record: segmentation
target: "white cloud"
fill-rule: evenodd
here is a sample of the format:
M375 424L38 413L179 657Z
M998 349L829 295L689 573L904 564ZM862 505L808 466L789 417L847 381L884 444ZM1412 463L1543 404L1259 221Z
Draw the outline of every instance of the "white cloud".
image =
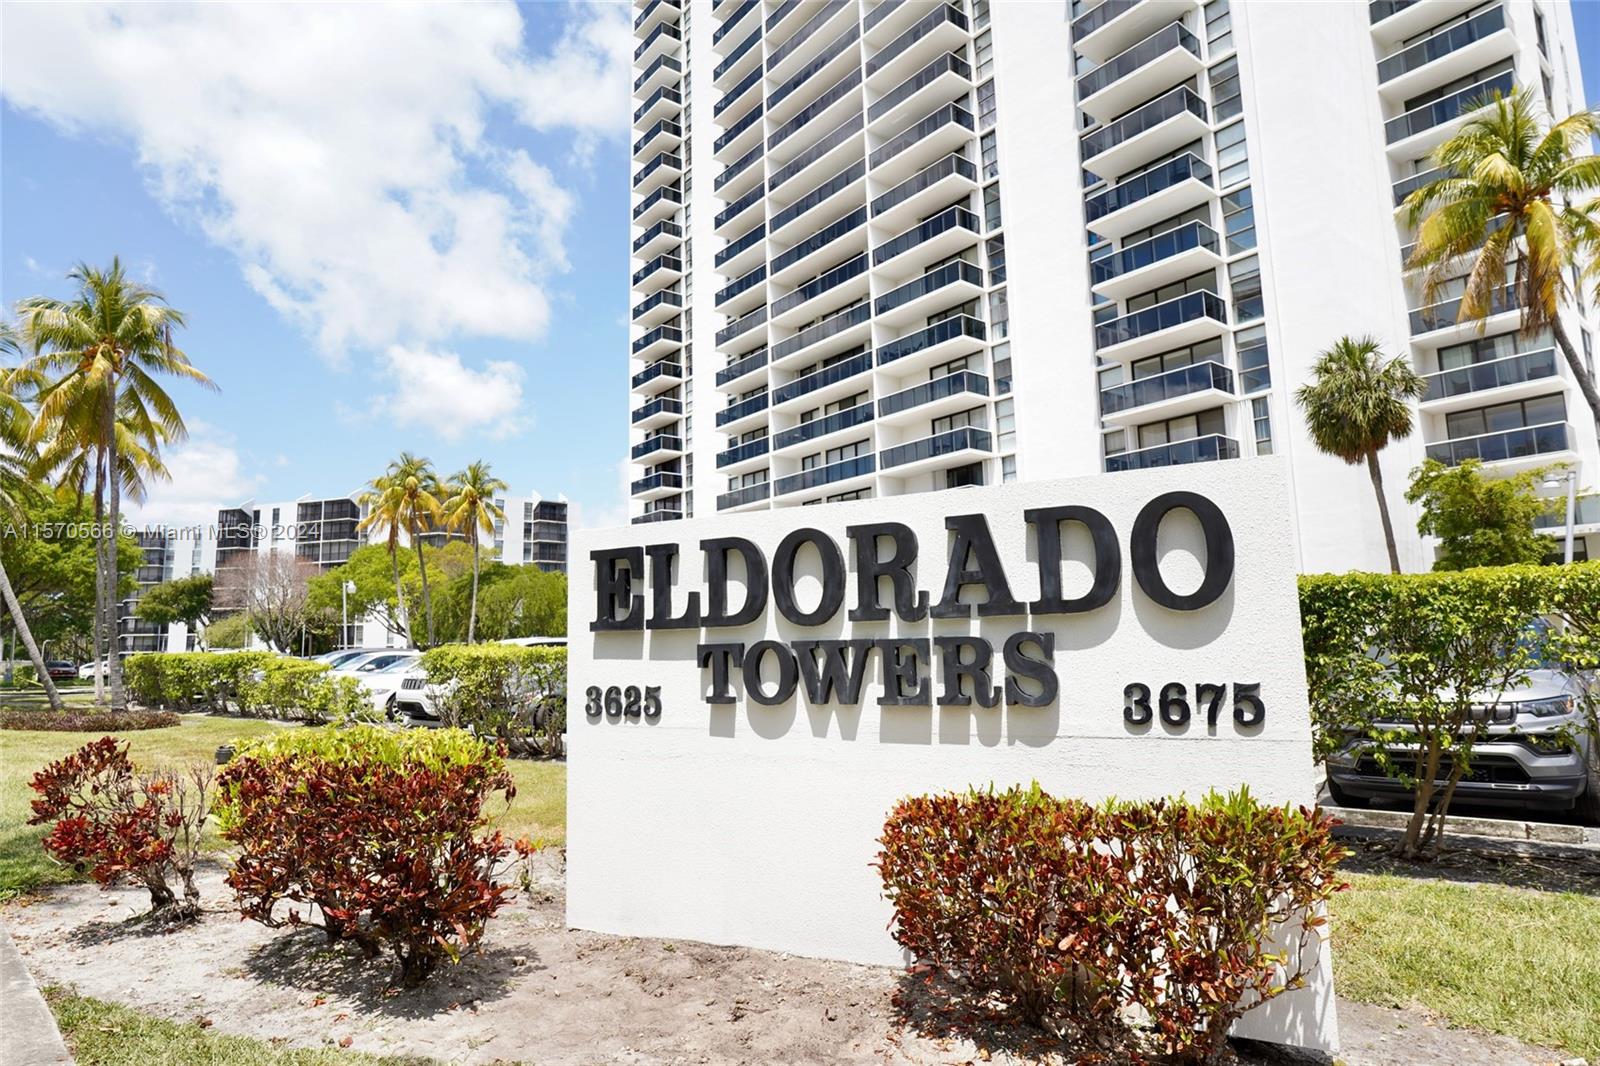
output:
M573 198L546 166L490 137L490 120L507 113L528 128L575 131L579 145L627 131L631 32L623 5L535 8L565 13L566 28L550 54L532 56L524 45L522 16L510 3L462 5L16 4L7 7L0 91L10 103L69 131L132 139L157 197L239 259L244 277L273 307L302 326L335 359L348 349L431 344L457 337L533 338L544 329L551 315L547 278L567 265L562 240L573 213Z
M469 368L455 352L393 346L383 354L384 376L395 384L392 390L375 398L371 414L396 426L425 428L452 442L478 429L500 440L526 428L526 417L523 400L524 371L516 362L488 360L481 369Z
M629 460L625 458L616 463L615 474L616 479L612 496L604 502L586 505L576 501L571 504L569 515L569 526L576 530L603 529L616 529L626 527L629 523L631 486L634 470Z
M129 522L137 527L148 524L185 526L215 523L219 508L236 504L254 495L264 482L262 475L250 469L237 450L232 436L215 427L190 419L188 439L175 447L168 448L164 457L171 479L150 483L145 503L124 507Z

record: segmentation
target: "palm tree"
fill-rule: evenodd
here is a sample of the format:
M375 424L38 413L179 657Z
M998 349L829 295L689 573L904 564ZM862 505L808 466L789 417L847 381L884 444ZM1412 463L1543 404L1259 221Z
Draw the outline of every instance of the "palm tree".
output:
M402 523L402 500L389 476L385 474L372 479L357 501L365 510L365 515L358 524L358 528L366 532L380 527L385 530L385 548L390 559L396 595L396 616L404 618L405 602L398 560L399 540ZM408 643L415 648L416 642L408 622L405 627Z
M473 557L472 583L467 638L469 644L474 641L479 581L479 558L481 534L493 532L495 522L504 520L504 510L494 502L494 494L508 489L507 483L491 475L489 463L479 460L452 476L447 487L451 494L443 505L445 522L451 530L464 530L472 547Z
M125 448L142 446L157 456L160 443L180 440L187 434L180 412L156 379L166 374L216 388L173 342L174 331L185 323L183 314L167 304L163 295L128 278L117 258L106 271L80 263L67 276L79 289L70 301L38 296L22 301L18 309L24 337L35 353L28 366L47 381L39 390L31 441L52 439L81 442L91 451L97 516L114 535L99 538L101 623L108 634L107 679L112 709L125 708L120 657L115 642L115 611L118 568L115 531L119 531Z
M1296 401L1305 411L1307 428L1317 449L1354 465L1365 460L1376 496L1392 572L1401 572L1396 542L1377 455L1392 440L1407 438L1414 427L1410 401L1423 395L1427 383L1403 358L1385 359L1377 341L1370 336L1355 339L1345 336L1319 355L1312 372L1312 381L1297 390Z
M431 648L436 641L428 577L423 552L422 536L439 528L442 523L441 484L429 460L403 451L390 465L386 474L398 499L399 514L418 559L428 644Z
M1545 128L1541 109L1530 91L1522 88L1509 98L1497 95L1433 153L1433 164L1449 174L1415 191L1405 201L1409 221L1419 238L1407 266L1423 269L1423 301L1433 303L1445 284L1460 276L1460 260L1472 258L1457 320L1482 322L1506 302L1497 299L1506 283L1508 259L1512 266L1512 292L1520 309L1524 336L1550 330L1595 417L1600 420L1600 391L1567 334L1558 311L1567 292L1566 272L1580 263L1586 243L1600 250L1600 235L1590 229L1594 218L1567 202L1600 186L1600 158L1584 151L1600 128L1600 114L1583 110Z

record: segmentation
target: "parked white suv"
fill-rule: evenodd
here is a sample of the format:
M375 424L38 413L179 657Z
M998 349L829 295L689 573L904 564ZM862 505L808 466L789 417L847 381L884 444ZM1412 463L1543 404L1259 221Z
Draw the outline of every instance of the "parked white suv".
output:
M404 726L418 728L440 728L443 724L437 701L446 698L454 684L430 685L424 668L419 662L413 664L404 674L394 700L394 717ZM497 643L527 647L542 646L565 647L566 637L529 637L508 639Z
M414 650L405 649L373 653L357 657L330 671L335 676L354 678L368 694L373 709L394 718L395 697L404 677L415 665L420 653Z

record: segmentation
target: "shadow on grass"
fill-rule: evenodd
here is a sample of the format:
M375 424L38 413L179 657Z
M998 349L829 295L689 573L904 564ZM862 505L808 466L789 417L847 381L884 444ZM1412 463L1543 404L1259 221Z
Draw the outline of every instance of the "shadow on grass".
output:
M1600 851L1520 841L1473 842L1469 847L1458 838L1446 837L1442 853L1427 861L1404 860L1394 853L1400 834L1395 831L1363 829L1359 835L1341 831L1340 841L1354 853L1339 866L1345 872L1386 875L1600 896Z
M428 1018L475 1001L489 1001L505 997L516 979L545 969L535 954L492 948L467 954L457 965L444 961L421 987L407 989L396 987L397 968L391 954L369 959L354 944L329 942L322 930L306 927L285 932L249 951L243 968L259 981L297 990L307 990L352 1001L366 1011L404 1019Z

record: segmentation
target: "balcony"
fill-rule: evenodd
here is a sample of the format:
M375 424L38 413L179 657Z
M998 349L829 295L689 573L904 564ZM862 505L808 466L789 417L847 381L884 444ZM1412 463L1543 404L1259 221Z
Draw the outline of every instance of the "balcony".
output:
M663 118L675 118L681 113L682 98L677 89L669 85L664 85L655 90L634 112L633 128L641 131Z
M749 268L752 263L759 262L765 258L764 242L766 237L766 227L764 223L758 223L745 233L730 242L717 252L714 257L714 267L718 272L735 275Z
M647 263L632 275L632 287L636 290L652 293L676 282L683 276L683 263L676 255L663 254Z
M795 69L797 60L804 55L802 49L809 40L825 31L837 16L848 11L853 17L855 6L854 0L827 0L807 22L785 38L783 42L770 50L766 64L767 77L777 80L788 77Z
M659 396L633 410L631 417L631 425L637 429L648 430L672 423L681 417L683 409L681 401L672 397Z
M735 199L753 187L759 187L762 179L762 170L758 165L764 157L764 146L758 142L738 160L724 168L714 179L713 192L725 199Z
M736 121L724 129L715 141L713 147L713 157L719 162L725 164L743 155L760 140L761 122L764 112L761 101L757 99L752 107Z
M770 438L764 436L748 442L725 449L716 455L716 465L719 471L736 472L740 469L747 469L759 465L756 460L764 460L770 449Z
M1414 0L1370 0L1368 11L1373 39L1381 45L1390 44L1414 37L1446 18L1468 12L1482 0L1429 0L1425 4Z
M1095 346L1101 359L1124 361L1176 348L1221 335L1227 328L1227 309L1223 300L1206 289L1183 295L1095 326Z
M823 174L836 173L839 169L860 158L863 152L862 134L863 116L858 111L785 164L773 170L768 179L767 188L769 193L794 180L805 177L812 181L816 180Z
M717 292L714 297L714 305L719 312L732 317L741 316L766 300L767 266L759 264Z
M1577 497L1573 524L1575 532L1579 533L1600 531L1600 494ZM1553 502L1553 509L1536 517L1534 521L1535 528L1563 534L1566 527L1566 502L1564 498L1559 498Z
M1228 368L1214 361L1204 361L1104 389L1100 393L1101 414L1105 424L1126 426L1172 418L1216 407L1235 398L1233 375Z
M914 332L895 338L877 349L877 362L880 367L895 363L895 373L905 373L937 364L980 350L986 340L986 327L983 321L968 315L956 315Z
M655 26L667 21L675 21L681 13L679 0L653 0L636 18L634 24L634 35L647 34L653 30Z
M825 400L858 391L865 383L863 377L873 368L872 353L863 352L786 382L772 390L772 407L776 409L804 398L813 406L819 405Z
M766 367L769 360L769 349L763 348L757 351L732 362L715 374L715 383L719 389Z
M658 507L647 511L631 520L631 524L650 524L664 521L681 520L684 512L677 508Z
M897 37L870 55L865 66L868 81L880 87L895 85L913 72L920 69L937 56L963 47L969 39L969 24L966 16L952 4L944 4L925 15Z
M762 81L762 71L757 68L750 71L747 75L715 102L713 109L713 120L717 119L727 110L742 100L749 99L747 95L751 89ZM754 99L759 100L759 96Z
M767 501L770 497L772 483L768 481L754 484L735 490L719 494L717 498L717 507L719 511L734 510Z
M1219 435L1210 435L1106 456L1104 462L1107 473L1175 466L1201 462L1239 458L1239 446L1237 440Z
M657 292L632 308L632 320L635 325L644 326L654 326L670 320L682 313L685 303L682 294L669 289L664 289Z
M1071 28L1074 49L1092 62L1103 63L1194 8L1194 4L1177 0L1106 0L1073 20Z
M777 453L804 446L815 450L837 435L855 430L873 421L873 405L869 402L864 402L822 417L813 418L777 432L773 438L773 452Z
M865 160L858 160L814 188L794 202L772 214L771 232L775 239L791 239L788 234L809 232L823 224L828 217L836 217L842 205L852 205L859 200L859 194L865 185Z
M1378 64L1378 79L1382 91L1391 98L1405 98L1431 85L1440 85L1464 76L1512 53L1516 45L1508 30L1505 9L1502 4L1443 28L1431 35L1380 60Z
M1115 300L1122 300L1222 265L1221 241L1216 231L1204 223L1193 221L1091 261L1092 290L1097 294Z
M862 206L814 233L797 244L772 258L771 267L774 283L791 286L796 278L802 278L815 274L824 258L836 258L842 253L853 250L865 251L867 210ZM839 242L854 234L856 239L846 245Z
M1089 197L1085 201L1085 221L1096 234L1113 240L1127 233L1143 229L1204 203L1213 192L1211 167L1195 155L1186 153L1125 178L1114 186Z
M753 396L728 404L721 410L716 412L715 421L717 428L732 432L740 432L742 428L753 428L746 424L763 417L769 406L770 393L762 391Z
M1510 96L1514 90L1514 75L1508 71L1406 113L1385 122L1385 139L1391 153L1414 158L1447 139L1454 130L1456 122L1492 100L1495 95Z
M765 204L765 191L763 185L758 185L730 203L713 218L714 230L718 236L726 238L729 232L748 223L750 219L758 216L750 213L752 208Z
M683 203L682 193L669 185L656 190L645 197L633 208L632 221L636 224L648 226L671 216L681 208Z
M684 382L682 365L669 360L662 360L648 366L634 375L631 380L631 389L652 394L662 392Z
M769 40L779 39L783 34L776 32L785 27L789 18L797 13L801 6L803 0L785 0L780 6L766 17L764 29Z
M1559 462L1576 460L1576 438L1569 423L1560 422L1452 439L1426 446L1425 456L1452 467L1468 459L1476 459L1486 465L1495 464L1497 469L1507 472Z
M926 318L941 309L977 298L983 291L983 271L973 263L962 260L948 263L886 293L874 302L874 313L879 324L895 328Z
M1199 39L1179 23L1173 22L1079 78L1077 84L1080 111L1101 122L1114 118L1140 102L1198 75L1205 68Z
M1435 346L1451 343L1459 335L1482 332L1489 325L1500 325L1499 316L1515 316L1520 306L1518 297L1512 285L1506 285L1497 291L1490 300L1489 313L1482 321L1484 325L1480 326L1478 318L1460 322L1461 297L1409 311L1410 330L1414 340L1426 336L1429 344ZM1446 335L1440 336L1441 331L1448 331Z
M950 103L942 106L924 118L872 150L869 156L869 166L876 180L884 182L898 182L910 177L940 157L962 148L970 142L975 126L973 116L958 104Z
M1392 187L1395 206L1397 210L1403 207L1405 199L1412 193L1445 176L1450 172L1450 168L1434 168L1410 176L1394 183Z
M780 366L823 358L867 342L870 338L870 304L863 302L816 322L773 344L771 357L774 364Z
M874 248L872 252L874 268L880 268L914 251L919 253L914 260L895 263L899 274L920 270L923 264L937 261L973 245L981 233L980 222L974 213L960 205L954 205Z
M677 122L669 118L658 119L633 145L633 158L637 162L652 151L675 151L682 142L682 130Z
M726 42L731 44L730 34L741 26L746 16L752 11L759 7L759 0L746 0L740 6L725 18L721 22L713 32L712 43L712 51L719 55L723 54L721 46Z
M859 23L852 20L838 36L821 49L814 58L771 92L766 98L766 106L773 123L782 123L809 102L819 85L832 85L856 63L858 52L854 46L859 38Z
M824 466L820 466L777 479L775 492L778 496L825 486L835 486L843 482L869 477L875 472L875 457L869 454L848 459Z
M1108 177L1126 172L1145 160L1167 153L1195 140L1208 131L1208 110L1200 97L1186 87L1179 87L1117 119L1086 133L1080 143L1083 162L1097 174Z
M675 246L683 237L682 228L672 221L661 221L651 226L633 241L631 249L633 257L647 258L667 248Z
M1440 412L1476 406L1487 399L1507 401L1549 392L1551 380L1559 375L1558 355L1553 348L1508 356L1426 375L1427 389L1421 402L1429 412ZM1496 393L1492 398L1484 395L1490 392Z
M633 191L638 194L647 194L662 186L669 185L676 181L682 176L683 168L681 158L675 154L664 152L657 155L633 177Z
M655 27L634 52L634 65L638 67L646 67L658 57L665 54L676 54L681 44L681 33L675 24L665 22Z
M673 495L683 490L683 475L675 472L661 471L632 481L630 487L631 496L638 499L651 500Z
M651 93L655 90L676 84L682 76L683 70L682 63L673 55L663 55L656 60L634 81L633 90L634 94Z
M631 456L636 461L648 458L653 462L679 457L684 454L682 438L678 435L661 433L648 437L631 449Z
M912 115L928 113L939 105L963 99L973 88L971 66L959 54L947 53L937 58L871 104L868 111L868 123L877 130L903 125Z
M682 330L674 326L663 325L650 330L632 342L632 356L641 359L651 359L678 350L682 344Z
M948 204L978 188L977 165L957 154L951 154L931 165L872 200L870 209L875 223L889 227L903 226L922 218L940 205Z
M895 476L906 476L923 471L971 462L993 453L992 435L988 431L974 427L962 427L903 444L892 446L879 452L879 468L886 473L892 471Z
M867 254L861 253L774 300L771 306L774 323L781 326L792 326L823 315L866 294L868 288L867 271L868 267Z
M714 336L717 349L729 355L742 354L766 343L767 332L764 328L768 320L768 308L763 305L729 323Z
M759 71L761 55L759 46L761 35L758 26L722 60L713 70L713 84L717 89L722 90L736 83L752 70Z
M990 396L990 382L987 377L970 371L958 371L885 396L878 401L878 417L881 424L890 425L935 418L974 406L976 402Z
M773 153L775 163L786 162L790 157L789 152L774 152L797 132L814 124L816 129L832 129L854 112L860 111L860 69L851 70L830 88L776 129L767 139L768 150Z

